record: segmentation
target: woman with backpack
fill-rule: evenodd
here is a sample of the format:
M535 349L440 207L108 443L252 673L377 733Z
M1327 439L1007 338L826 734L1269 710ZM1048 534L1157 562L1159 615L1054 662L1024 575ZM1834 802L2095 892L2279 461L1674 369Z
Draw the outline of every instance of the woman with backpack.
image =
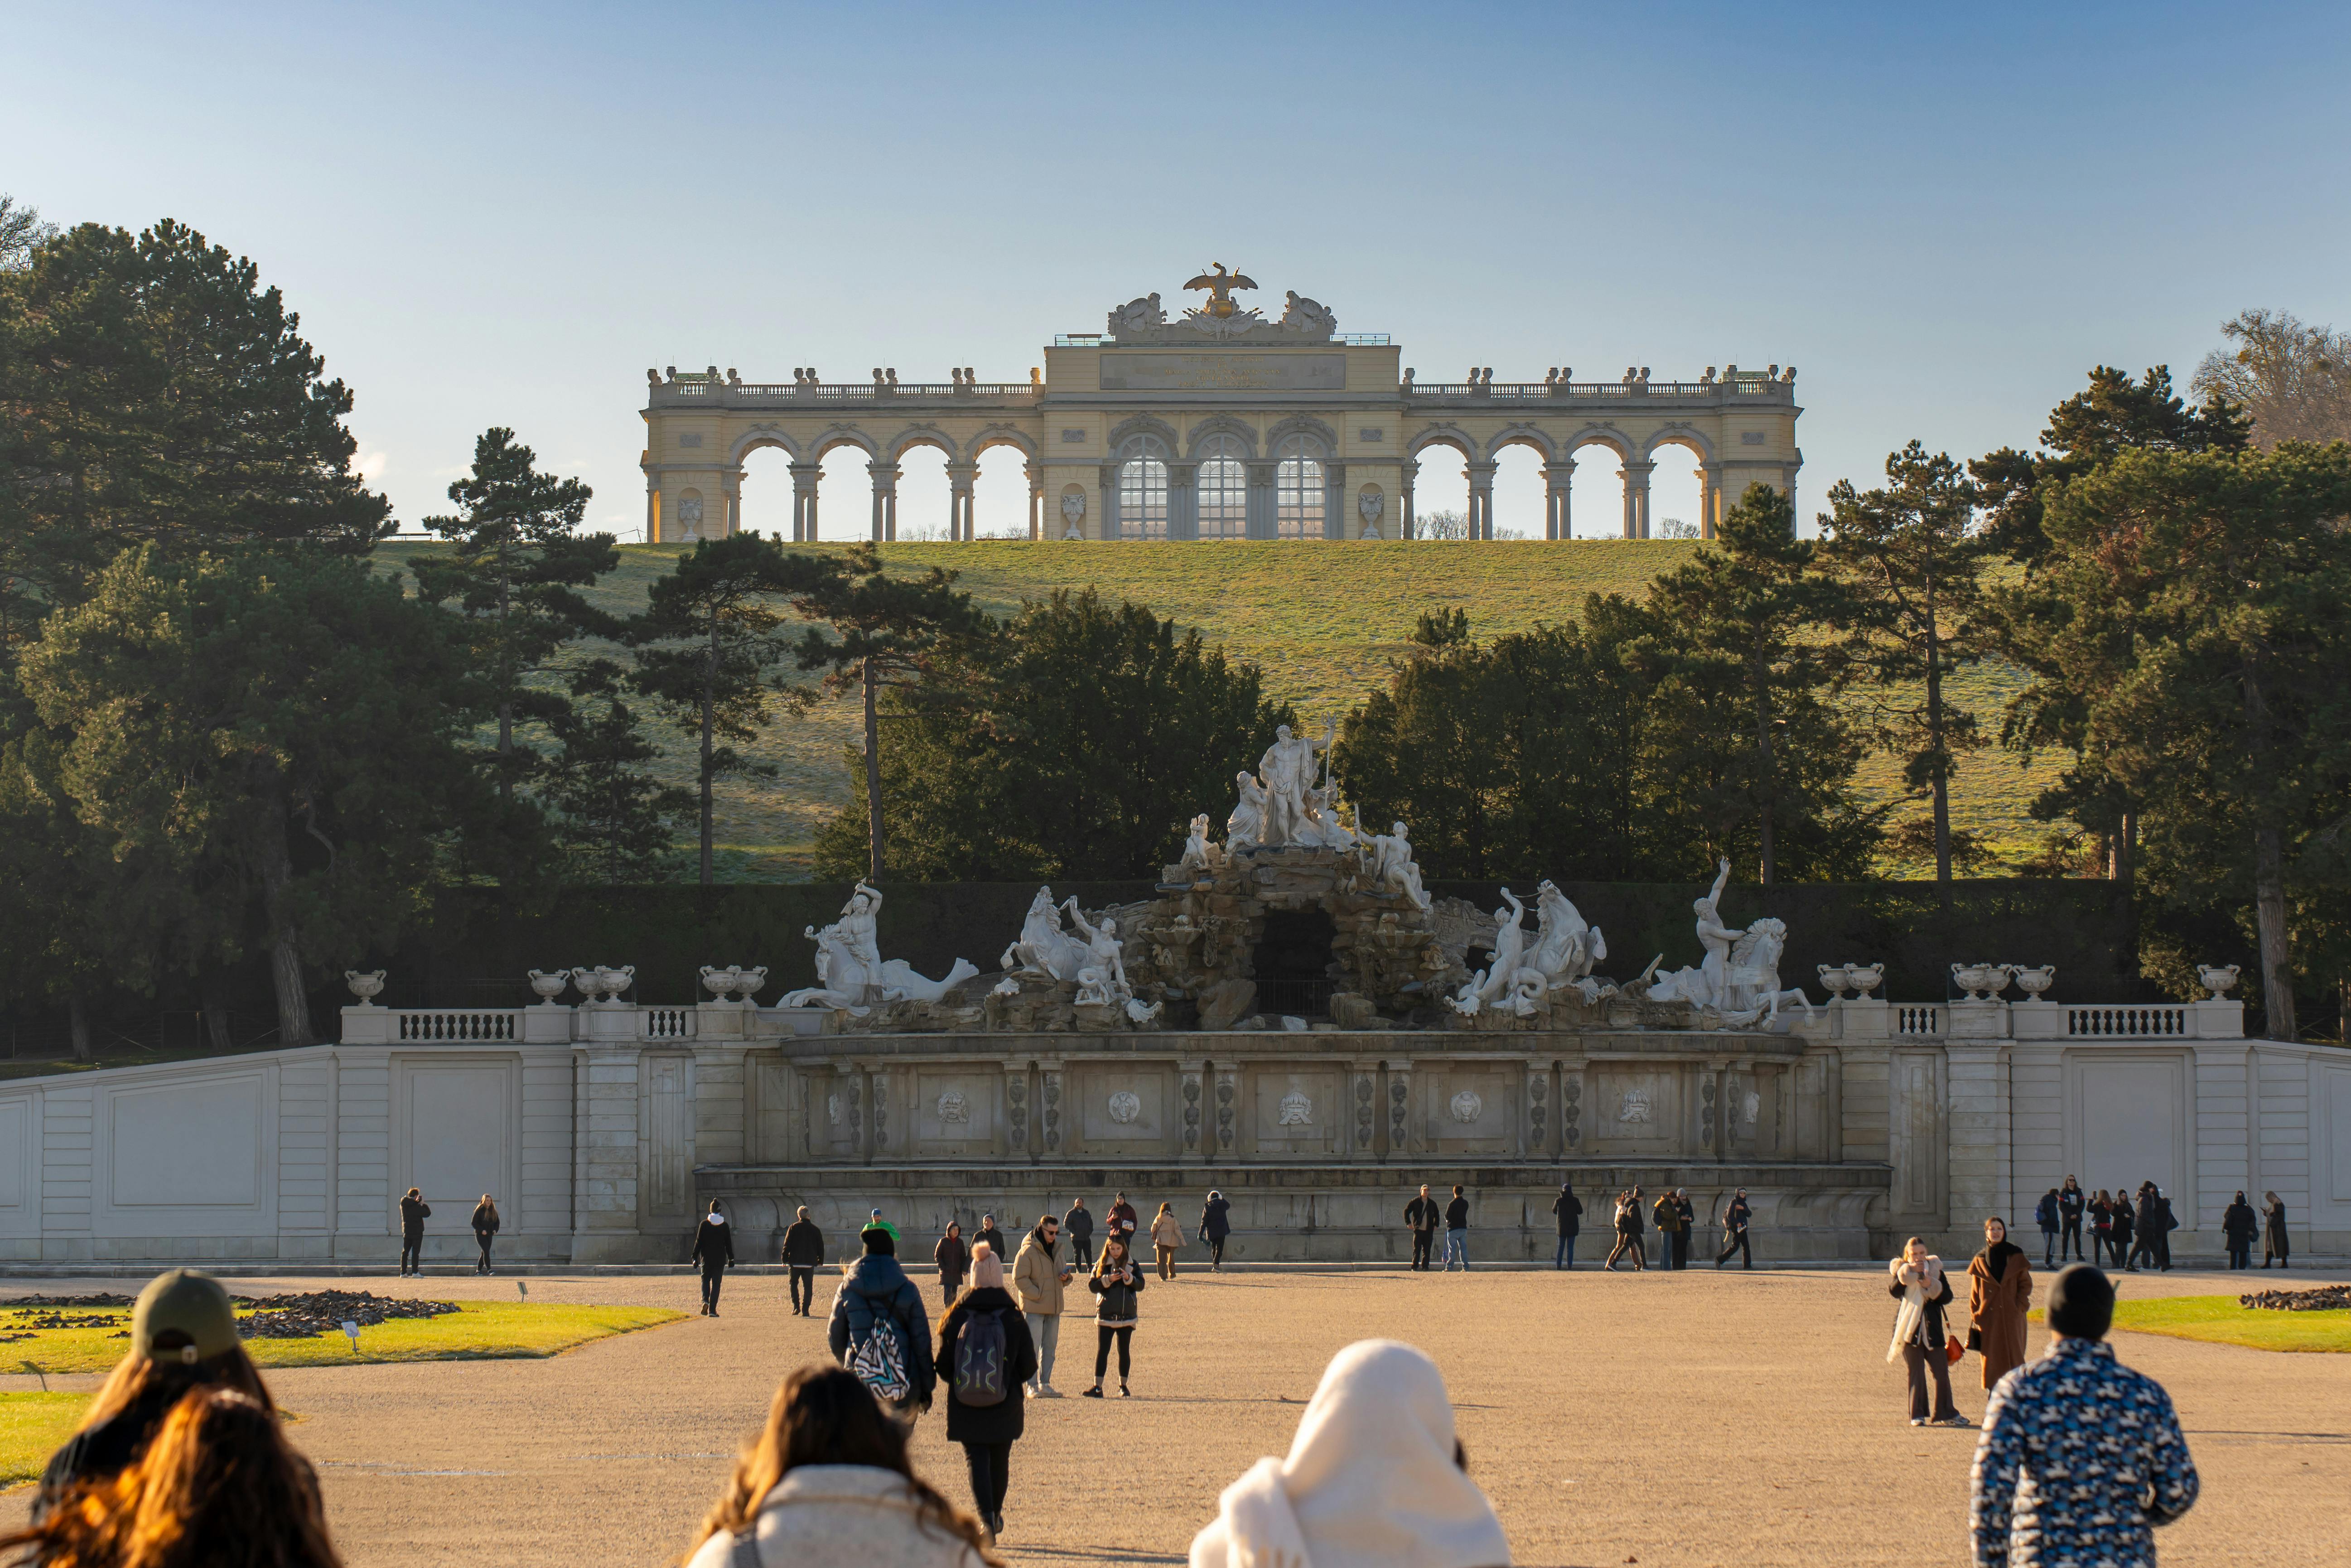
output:
M870 1225L860 1236L866 1252L854 1265L845 1266L828 1324L828 1343L836 1359L854 1375L897 1420L908 1427L932 1405L936 1375L929 1322L922 1307L918 1291L894 1257L895 1239L886 1228Z
M937 1328L936 1374L947 1385L947 1438L964 1446L977 1509L992 1543L1002 1533L1010 1448L1024 1433L1023 1385L1037 1373L1037 1352L1020 1309L1005 1287L1004 1267L991 1247L982 1243L974 1252L970 1287L948 1310Z
M1141 1270L1134 1263L1123 1233L1115 1233L1106 1241L1088 1283L1089 1291L1100 1298L1096 1319L1098 1334L1095 1377L1092 1386L1083 1392L1086 1397L1103 1398L1103 1379L1113 1342L1117 1350L1121 1397L1132 1396L1128 1386L1132 1336L1138 1319L1138 1297L1145 1284Z

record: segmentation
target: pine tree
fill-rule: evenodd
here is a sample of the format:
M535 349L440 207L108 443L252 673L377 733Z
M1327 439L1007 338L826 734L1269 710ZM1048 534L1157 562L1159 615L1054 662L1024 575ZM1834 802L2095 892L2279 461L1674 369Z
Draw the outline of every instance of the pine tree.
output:
M549 720L559 748L548 760L545 798L553 813L555 834L578 878L606 886L664 879L674 852L674 825L695 821L699 802L692 790L661 784L644 767L660 756L619 694L622 671L610 660L595 660L577 673L568 685L574 702Z

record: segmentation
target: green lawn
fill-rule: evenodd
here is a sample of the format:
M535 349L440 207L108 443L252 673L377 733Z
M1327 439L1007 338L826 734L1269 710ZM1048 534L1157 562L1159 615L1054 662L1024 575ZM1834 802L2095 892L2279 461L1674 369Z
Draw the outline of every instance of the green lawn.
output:
M967 544L902 543L886 548L885 559L902 569L949 568L984 608L1001 614L1055 590L1096 587L1107 597L1141 602L1264 669L1268 694L1292 702L1312 729L1343 714L1386 676L1423 611L1465 607L1479 637L1575 619L1588 591L1638 593L1655 574L1687 560L1698 545L1676 540L1496 541L1492 543L1269 541L1240 544L1101 544L984 540ZM853 742L853 712L836 703L807 720L782 720L747 753L778 768L776 778L723 779L717 789L716 840L725 852L721 878L744 881L795 880L807 875L809 847L819 826L849 797L853 779L843 758ZM1967 758L1954 795L1954 822L2019 853L2037 846L2043 829L2026 817L2026 803L2055 773L2047 760L2030 773L2004 754L1990 750ZM633 612L679 549L674 546L622 546L622 565L590 595L613 613ZM1991 665L1961 673L1949 689L1996 733L2001 707L2023 681L2013 668ZM662 733L664 780L691 786L691 748L683 736ZM1861 780L1873 800L1897 790L1897 768L1882 758L1865 762ZM405 539L379 547L379 556L399 561L446 547ZM1229 802L1202 803L1219 820Z
M0 1392L0 1490L37 1480L49 1456L59 1447L78 1423L91 1396L86 1393Z
M2116 1329L2284 1352L2351 1353L2351 1311L2289 1312L2242 1308L2233 1295L2168 1297L2116 1302L2114 1323ZM2030 1316L2038 1322L2044 1317L2037 1309Z
M409 1361L549 1356L597 1339L681 1320L684 1313L643 1307L465 1301L457 1312L427 1319L394 1319L360 1330L357 1353L340 1332L303 1339L251 1339L246 1351L263 1368ZM105 1316L110 1326L36 1330L31 1337L0 1344L0 1369L19 1373L27 1360L46 1373L101 1373L110 1370L125 1351L129 1311L69 1308L61 1311L73 1317ZM0 1310L0 1333L14 1334L42 1309Z

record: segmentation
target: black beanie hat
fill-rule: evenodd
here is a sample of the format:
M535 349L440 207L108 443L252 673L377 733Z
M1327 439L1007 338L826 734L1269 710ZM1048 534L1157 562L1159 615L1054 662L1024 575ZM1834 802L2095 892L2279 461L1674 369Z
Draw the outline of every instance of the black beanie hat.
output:
M865 1251L869 1255L894 1256L894 1239L889 1231L877 1226L869 1228L862 1231L861 1237Z
M2103 1339L2111 1325L2115 1298L2113 1284L2102 1270L2085 1263L2075 1263L2058 1272L2048 1291L2046 1316L2051 1331L2064 1336L2095 1341Z

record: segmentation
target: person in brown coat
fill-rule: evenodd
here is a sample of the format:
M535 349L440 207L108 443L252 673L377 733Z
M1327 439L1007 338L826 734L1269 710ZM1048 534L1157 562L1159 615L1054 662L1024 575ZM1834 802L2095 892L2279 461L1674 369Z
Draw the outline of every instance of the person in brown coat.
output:
M1985 1248L1973 1258L1968 1269L1970 1285L1968 1348L1980 1354L1982 1387L1991 1389L2004 1375L2026 1361L2027 1312L2032 1294L2032 1274L2024 1250L2008 1242L2004 1220L1994 1217L1984 1221Z

